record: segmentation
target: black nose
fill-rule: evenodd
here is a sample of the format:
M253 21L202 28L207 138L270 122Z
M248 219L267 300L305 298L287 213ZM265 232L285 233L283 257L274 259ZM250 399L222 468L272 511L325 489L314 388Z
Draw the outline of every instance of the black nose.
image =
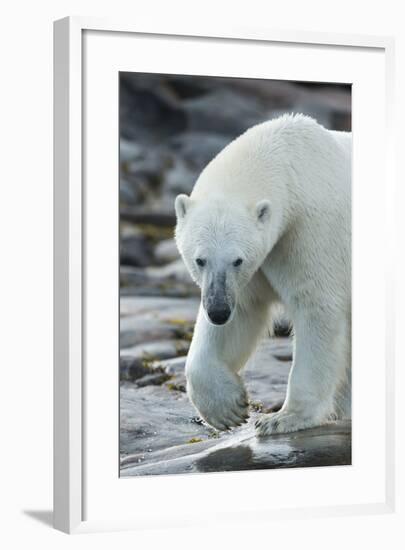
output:
M226 323L230 316L231 312L230 308L228 307L224 307L222 308L210 309L208 312L208 316L209 318L214 324L219 325Z

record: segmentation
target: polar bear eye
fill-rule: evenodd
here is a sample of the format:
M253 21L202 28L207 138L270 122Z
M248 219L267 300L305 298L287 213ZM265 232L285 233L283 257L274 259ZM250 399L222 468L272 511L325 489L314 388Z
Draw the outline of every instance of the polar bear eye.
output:
M197 265L201 267L205 266L206 262L206 260L200 258L196 258L196 260L195 260Z
M233 266L237 267L241 265L243 261L242 258L240 258L236 259L233 263Z

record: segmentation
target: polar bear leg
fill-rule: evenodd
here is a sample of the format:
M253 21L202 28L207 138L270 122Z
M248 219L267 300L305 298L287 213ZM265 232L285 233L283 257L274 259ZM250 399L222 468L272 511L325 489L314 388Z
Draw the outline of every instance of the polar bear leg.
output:
M255 348L258 339L267 323L268 318L269 298L264 297L258 302L257 300L237 307L234 315L230 322L222 326L215 326L208 322L201 306L195 328L194 335L186 363L187 389L190 398L204 420L217 429L223 430L237 426L246 421L248 414L248 400L246 391L239 373Z
M341 387L347 375L348 366L347 361L348 356L347 351L347 324L344 316L339 316L324 318L320 312L298 316L294 321L294 327L296 338L294 360L290 373L286 399L282 408L279 412L262 416L256 423L257 430L259 435L269 435L275 433L291 432L324 424L336 415L335 399L337 390Z
M351 381L350 370L347 374L347 379L342 382L341 386L337 389L335 397L336 412L338 419L351 419Z
M335 406L337 418L342 419L351 419L352 388L351 383L351 361L352 363L351 354L351 314L350 311L347 315L346 331L346 335L344 344L346 348L346 369L343 377L335 393Z

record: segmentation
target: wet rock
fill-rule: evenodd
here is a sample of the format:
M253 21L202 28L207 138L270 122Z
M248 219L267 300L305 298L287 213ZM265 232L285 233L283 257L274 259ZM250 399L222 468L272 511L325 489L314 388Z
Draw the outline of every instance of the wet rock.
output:
M172 474L190 472L216 472L305 467L351 465L351 422L339 422L321 427L288 434L281 434L264 438L257 438L251 425L243 430L218 439L194 438L195 442L192 446L185 444L166 449L157 450L138 462L139 454L129 455L122 460L121 477L145 475Z
M323 466L342 465L351 465L351 428L350 423L342 422L291 434L285 434L259 439L254 436L227 446L218 445L197 457L192 468L200 472L229 471ZM188 457L188 462L192 462L192 457Z
M195 414L194 410L185 393L177 391L170 391L166 386L147 386L139 389L133 384L125 382L120 385L120 454L124 459L130 455L136 455L131 459L136 461L144 456L140 463L148 461L154 452L162 449L166 450L173 446L185 444L193 437L208 438L213 431L206 426L201 426L191 423L191 419ZM146 451L152 449L151 454Z
M218 439L237 437L244 428L237 429L227 434L220 434L205 424L197 424L191 420L196 416L196 411L185 393L186 383L184 372L185 357L188 351L177 352L170 342L144 344L121 351L121 356L129 356L147 359L147 365L154 369L162 370L172 378L161 386L135 389L129 384L121 385L122 411L122 425L121 452L123 456L140 453L147 448L154 448L141 462L149 461L155 450L164 449L183 444L188 445L187 441L194 438L200 438L211 446ZM269 352L274 344L287 349L289 343L284 339L274 341L266 339L261 344L257 352L247 366L244 375L252 401L259 402L264 407L269 407L284 398L289 369L289 364L274 360ZM151 306L145 298L143 305L131 303L131 310L140 312ZM139 435L145 431L145 436ZM149 436L154 432L154 437Z
M285 397L292 349L291 338L265 338L245 368L243 374L250 398L250 419L247 425L225 433L218 433L203 422L195 422L196 411L187 397L184 370L186 351L174 358L174 349L164 348L172 342L164 342L160 350L156 346L152 353L161 352L161 357L151 357L147 364L153 369L158 369L171 378L160 385L148 385L140 387L126 383L121 385L121 476L276 468L351 464L351 424L341 423L296 433L257 439L254 430L254 422L261 414L279 409ZM125 312L142 314L158 302L151 298L123 300ZM172 300L162 300L160 314L164 317L170 310ZM139 346L121 353L128 352L134 356L145 357L145 343L141 353ZM176 300L178 307L182 307L186 301ZM145 379L161 381L160 376ZM168 350L171 354L164 356Z

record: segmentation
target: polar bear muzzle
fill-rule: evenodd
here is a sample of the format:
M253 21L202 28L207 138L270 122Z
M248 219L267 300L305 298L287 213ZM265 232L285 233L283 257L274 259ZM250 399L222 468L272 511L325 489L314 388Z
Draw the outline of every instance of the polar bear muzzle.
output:
M215 325L223 325L230 320L234 306L227 291L226 278L226 273L224 272L212 276L203 290L203 296L202 300L205 311L210 322Z

